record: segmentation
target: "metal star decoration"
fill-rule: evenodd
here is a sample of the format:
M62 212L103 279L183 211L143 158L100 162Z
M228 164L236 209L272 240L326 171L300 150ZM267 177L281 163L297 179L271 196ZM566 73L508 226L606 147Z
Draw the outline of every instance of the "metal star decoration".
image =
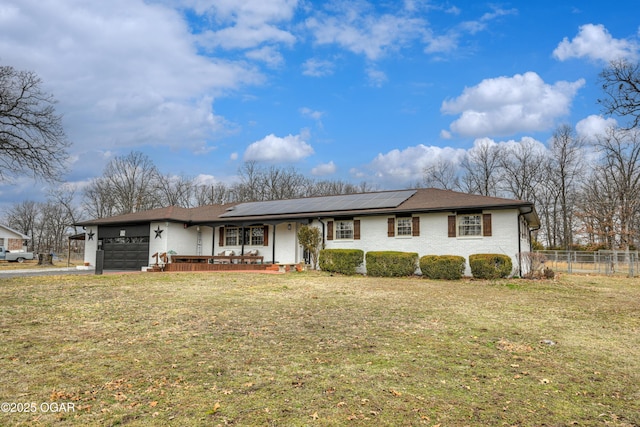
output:
M96 234L92 231L91 230L88 234L87 232L88 240L92 241L95 235Z
M155 234L155 238L162 238L162 236L161 235L164 230L160 229L159 225L155 231L154 229Z

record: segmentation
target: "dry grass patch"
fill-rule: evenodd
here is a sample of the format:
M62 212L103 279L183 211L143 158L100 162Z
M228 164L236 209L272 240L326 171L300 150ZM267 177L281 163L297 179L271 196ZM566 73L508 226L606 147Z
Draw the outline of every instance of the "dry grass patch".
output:
M5 279L0 284L0 333L2 340L0 402L73 403L74 412L0 413L1 425L305 425L589 425L640 426L640 282L632 279L565 276L556 281L441 282L416 279L378 279L359 277L332 277L310 272L278 275L201 273L71 276Z

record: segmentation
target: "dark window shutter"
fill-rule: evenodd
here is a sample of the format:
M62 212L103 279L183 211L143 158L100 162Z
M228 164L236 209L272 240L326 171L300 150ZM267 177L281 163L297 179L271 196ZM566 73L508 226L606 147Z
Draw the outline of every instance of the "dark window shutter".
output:
M359 240L360 238L361 233L360 232L360 220L354 220L354 240Z
M492 236L492 225L491 214L483 214L483 236Z
M219 227L219 245L220 247L224 246L225 234L225 227L223 226L221 227Z
M329 240L333 240L333 221L328 221L327 224L327 235L326 239Z
M268 246L269 242L268 237L269 227L268 225L264 225L263 230L263 244L264 246Z
M412 236L420 236L420 218L418 217L412 217Z
M388 218L388 237L394 237L395 235L395 218Z
M448 237L456 237L456 216L454 215L449 215L448 218Z

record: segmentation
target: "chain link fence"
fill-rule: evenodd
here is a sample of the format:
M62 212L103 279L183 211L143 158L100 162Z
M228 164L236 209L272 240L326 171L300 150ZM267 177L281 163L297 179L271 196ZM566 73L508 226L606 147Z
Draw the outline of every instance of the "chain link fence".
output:
M620 251L602 250L594 252L544 250L546 251L535 251L540 264L541 268L548 268L556 272L589 274L622 275L633 277L640 275L640 264L638 255L638 251Z

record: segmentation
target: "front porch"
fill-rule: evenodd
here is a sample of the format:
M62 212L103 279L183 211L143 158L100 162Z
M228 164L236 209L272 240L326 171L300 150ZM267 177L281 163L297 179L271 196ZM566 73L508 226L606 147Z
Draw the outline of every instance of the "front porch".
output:
M217 255L213 256L183 255L171 255L170 262L166 253L160 254L157 253L152 256L156 258L156 263L148 268L147 271L152 272L164 271L169 272L219 271L273 271L278 272L301 271L305 268L302 263L296 264L264 263L263 256L253 255Z

